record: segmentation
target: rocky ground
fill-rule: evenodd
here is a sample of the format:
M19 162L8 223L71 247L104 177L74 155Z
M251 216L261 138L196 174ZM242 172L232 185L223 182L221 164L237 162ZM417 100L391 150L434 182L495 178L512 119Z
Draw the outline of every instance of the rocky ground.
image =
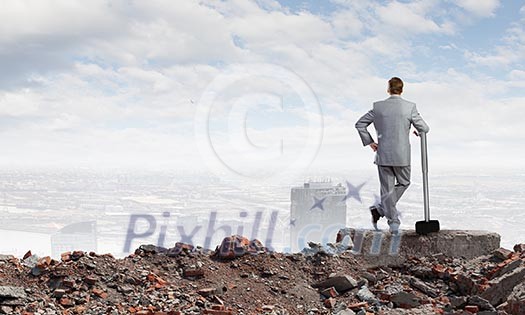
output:
M270 253L257 241L250 241L240 236L227 237L213 253L178 242L172 249L161 248L151 245L143 245L127 258L117 259L108 254L103 255L81 252L64 253L60 261L33 255L29 252L21 259L0 254L0 313L11 314L259 314L483 314L525 314L525 245L516 245L514 251L499 249L492 254L471 260L453 259L440 255L428 257L409 257L404 264L394 267L368 267L351 250L342 250L335 254L312 244L311 249L301 254Z

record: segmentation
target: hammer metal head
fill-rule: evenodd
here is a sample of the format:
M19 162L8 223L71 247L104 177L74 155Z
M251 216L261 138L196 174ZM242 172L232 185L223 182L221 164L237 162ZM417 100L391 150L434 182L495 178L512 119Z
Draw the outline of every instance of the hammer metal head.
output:
M438 232L440 231L440 225L438 220L431 220L427 221L417 221L415 226L417 234L424 235L431 233Z

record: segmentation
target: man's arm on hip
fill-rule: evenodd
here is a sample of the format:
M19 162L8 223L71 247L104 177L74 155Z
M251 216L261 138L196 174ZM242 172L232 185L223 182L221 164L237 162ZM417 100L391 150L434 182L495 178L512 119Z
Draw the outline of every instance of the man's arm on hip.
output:
M372 144L374 141L371 135L368 131L367 128L374 120L374 114L373 110L374 109L370 110L365 114L356 122L355 127L358 131L363 144L365 146Z

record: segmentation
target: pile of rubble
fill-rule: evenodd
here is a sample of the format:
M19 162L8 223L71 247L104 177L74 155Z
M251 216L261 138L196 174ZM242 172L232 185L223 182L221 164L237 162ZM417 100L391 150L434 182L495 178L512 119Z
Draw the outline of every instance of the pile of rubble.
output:
M29 252L21 259L0 254L0 314L214 314L218 315L241 314L333 314L344 315L361 314L525 314L525 245L516 245L513 251L500 248L492 254L468 260L437 255L426 257L408 257L401 266L368 267L356 254L349 250L323 250L317 245L311 244L312 249L306 253L287 254L268 251L259 241L236 235L227 238L213 251L180 243L171 248L143 245L126 258L116 259L109 254L100 255L78 251L64 253L59 261L46 257L38 257Z

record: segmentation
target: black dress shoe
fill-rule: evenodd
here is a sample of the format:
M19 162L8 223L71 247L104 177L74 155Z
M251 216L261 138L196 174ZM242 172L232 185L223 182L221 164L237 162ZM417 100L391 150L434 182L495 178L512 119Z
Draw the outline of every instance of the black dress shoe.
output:
M371 206L369 207L372 217L372 221L373 225L376 230L378 229L377 227L377 223L381 217L385 216L383 215L381 215L377 209L377 207L375 206Z

